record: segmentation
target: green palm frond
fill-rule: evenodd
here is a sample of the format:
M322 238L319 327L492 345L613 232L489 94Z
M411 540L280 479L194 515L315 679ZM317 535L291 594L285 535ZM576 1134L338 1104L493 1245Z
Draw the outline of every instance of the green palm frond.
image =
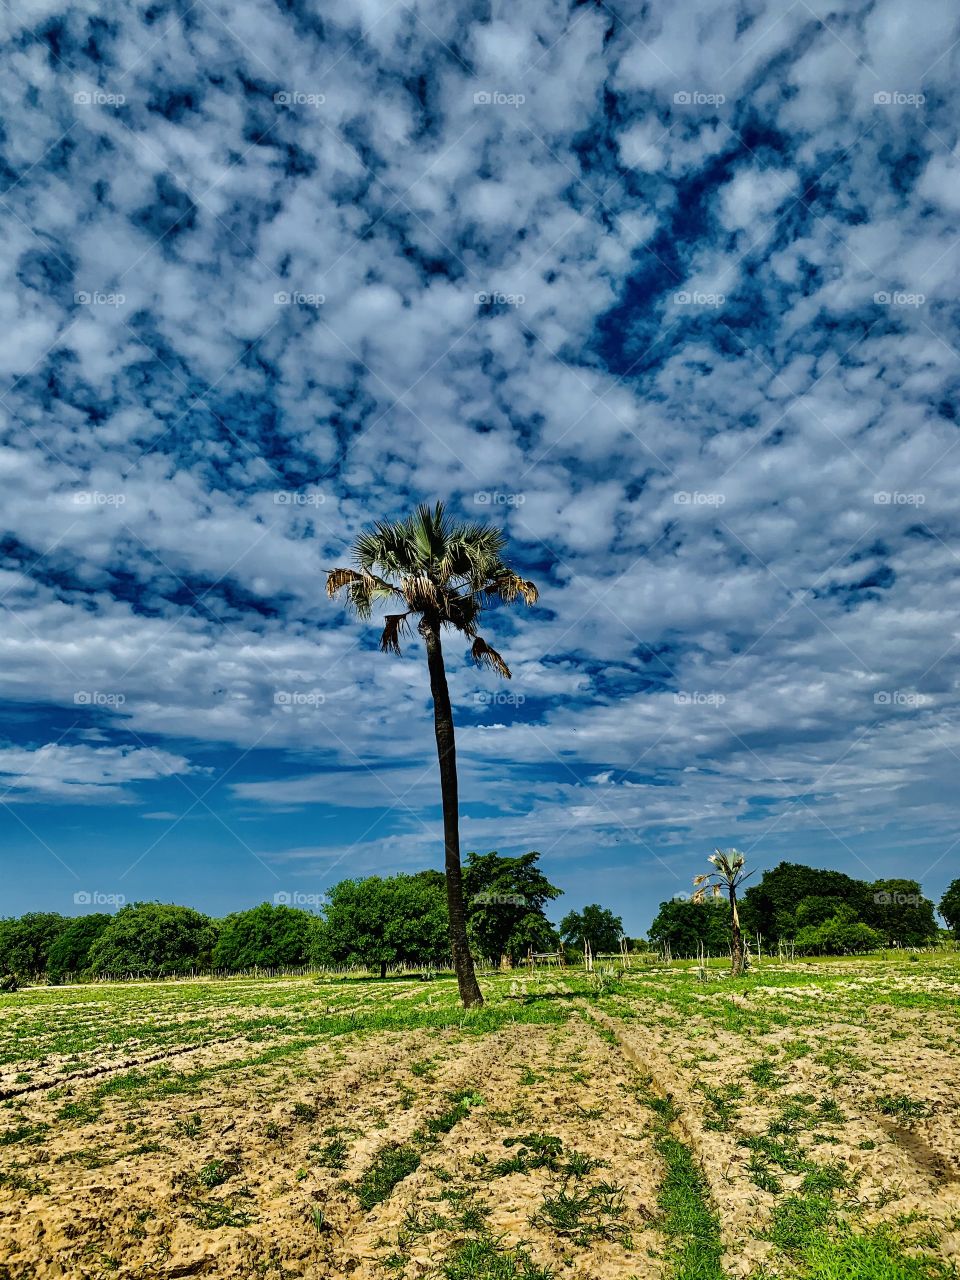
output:
M387 615L380 647L386 651L399 652L399 639L408 627L393 620L414 614L432 617L436 623L476 642L478 620L484 605L496 599L509 604L521 599L530 606L539 599L536 585L513 571L501 558L507 541L501 528L450 519L443 504L421 505L413 514L392 522L381 521L358 535L353 544L354 569L340 568L327 572L327 594L332 597L344 590L349 603L360 617L369 617L376 604L386 600L402 600L406 613ZM496 651L482 642L479 649L474 645L474 660L509 678L509 667Z

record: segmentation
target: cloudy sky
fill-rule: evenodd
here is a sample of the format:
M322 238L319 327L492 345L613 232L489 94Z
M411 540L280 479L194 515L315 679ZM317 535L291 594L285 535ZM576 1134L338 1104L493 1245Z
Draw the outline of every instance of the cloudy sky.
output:
M418 642L397 659L376 652L377 626L358 624L324 596L323 581L363 525L440 497L458 514L504 525L516 566L542 588L537 609L493 612L484 630L514 667L509 685L474 669L456 642L447 646L461 757L464 850L539 851L567 909L600 899L640 932L661 899L686 889L714 845L739 845L759 866L794 857L866 876L913 875L936 897L960 867L958 820L958 279L960 17L953 0L578 4L531 0L496 5L384 0L308 5L239 0L113 5L30 0L3 11L2 154L3 309L0 815L6 912L158 897L222 912L282 894L307 902L341 877L441 865L438 794L426 669Z

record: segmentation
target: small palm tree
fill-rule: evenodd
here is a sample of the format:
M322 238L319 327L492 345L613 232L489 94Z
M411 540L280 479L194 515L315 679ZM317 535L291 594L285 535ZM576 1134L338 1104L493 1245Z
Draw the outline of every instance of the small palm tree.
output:
M478 634L478 621L484 605L496 600L511 603L520 598L530 606L539 598L536 587L509 568L500 557L507 543L502 529L450 521L441 502L433 508L421 504L415 514L393 524L378 522L371 531L360 533L353 547L354 568L336 568L327 573L327 594L333 599L342 589L357 616L368 619L376 603L401 601L404 611L386 614L379 649L400 655L400 638L411 633L410 618L418 618L417 628L424 641L433 703L443 814L446 884L452 956L462 1003L466 1007L483 1004L468 944L460 854L458 794L454 724L441 643L441 631L446 627L470 640L474 662L509 680L511 673L502 656Z
M731 909L731 973L735 976L742 974L744 967L744 953L737 902L737 891L741 883L755 872L744 872L745 855L737 849L717 850L707 858L716 868L712 872L696 876L693 883L696 890L692 900L703 903L707 889L711 887L715 898L720 898L725 889L728 895Z

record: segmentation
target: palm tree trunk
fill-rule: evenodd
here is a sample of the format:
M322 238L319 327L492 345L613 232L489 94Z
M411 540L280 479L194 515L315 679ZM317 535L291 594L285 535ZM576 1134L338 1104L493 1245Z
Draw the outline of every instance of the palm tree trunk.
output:
M731 908L731 971L734 976L740 975L743 970L743 948L741 930L737 905L736 890L734 886L729 885L729 897Z
M445 872L452 957L462 1004L466 1008L482 1005L483 999L476 976L467 937L459 836L458 791L454 724L441 646L439 620L425 614L418 625L426 646L433 704L442 800L445 858Z

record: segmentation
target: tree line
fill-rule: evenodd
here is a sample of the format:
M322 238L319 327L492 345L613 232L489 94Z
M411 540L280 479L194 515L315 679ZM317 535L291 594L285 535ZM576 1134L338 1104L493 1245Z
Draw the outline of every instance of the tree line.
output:
M747 938L769 951L788 945L797 954L846 954L878 950L885 947L922 947L936 942L939 934L934 902L923 895L919 881L903 878L863 881L837 871L781 862L745 891L738 904L740 925ZM676 956L695 956L701 951L725 954L731 947L730 908L727 902L695 892L662 903L648 933L651 944ZM960 931L960 878L950 884L939 904L940 913L953 933Z
M319 914L284 904L267 903L217 919L185 906L152 902L129 903L114 914L95 913L73 918L46 911L0 920L0 970L16 978L46 978L55 983L77 978L175 975L200 971L235 972L306 967L366 967L385 975L390 968L413 965L431 969L450 968L452 961L445 876L430 869L418 873L344 880L332 887ZM468 855L463 871L466 924L471 950L493 964L512 967L533 953L553 952L565 944L581 950L586 942L595 954L618 949L623 922L597 903L567 914L556 928L546 917L545 906L563 893L540 871L537 851L509 858L495 852Z

